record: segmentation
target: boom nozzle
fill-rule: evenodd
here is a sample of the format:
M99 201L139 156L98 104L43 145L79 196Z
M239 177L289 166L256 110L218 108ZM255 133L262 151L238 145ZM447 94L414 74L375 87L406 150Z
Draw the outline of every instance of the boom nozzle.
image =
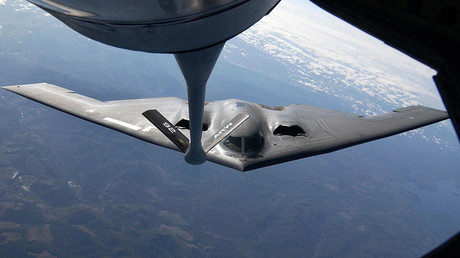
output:
M225 43L220 43L220 44L195 51L191 51L182 53L176 53L175 57L186 82L187 88L189 112L190 130L190 144L185 154L185 160L191 164L203 164L206 160L206 155L201 144L202 132L202 126L204 107L206 87L207 82L216 62Z
M185 161L190 164L194 165L198 165L203 164L206 160L206 154L203 150L200 143L200 146L193 148L190 145L186 152L184 156Z

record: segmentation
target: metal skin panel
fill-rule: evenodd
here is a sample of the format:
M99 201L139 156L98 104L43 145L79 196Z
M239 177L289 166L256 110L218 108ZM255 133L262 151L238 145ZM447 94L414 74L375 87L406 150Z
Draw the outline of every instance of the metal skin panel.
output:
M155 22L160 23L176 21L180 21L183 19L190 19L194 17L203 17L224 11L247 1L248 0L213 0L209 1L203 0L141 0L102 0L92 1L70 0L30 0L33 4L58 12L65 13L66 15L85 20L90 20L122 24Z
M94 40L113 46L132 50L157 53L175 53L196 50L224 42L242 32L254 24L273 9L280 0L226 0L212 1L202 0L190 1L168 0L95 0L91 1L71 0L28 0L60 20L74 30Z
M325 153L396 134L447 119L449 115L444 111L421 106L413 106L396 110L392 112L372 117L364 117L342 112L303 105L291 105L275 109L253 103L234 99L209 102L204 109L203 122L209 126L207 131L203 131L203 142L218 132L235 117L242 113L250 116L228 136L236 139L260 135L261 139L260 146L249 153L238 152L229 148L225 139L210 150L207 154L207 160L242 171L246 171L288 161ZM130 135L148 142L178 151L181 151L149 121L141 114L147 110L156 109L168 120L173 124L183 119L188 119L188 110L186 101L176 98L160 98L125 100L103 102L77 94L72 91L50 84L41 83L35 84L10 86L4 87L5 89L70 114ZM274 131L279 125L288 126L296 126L302 129L304 133L294 136L287 134L275 135ZM185 129L180 131L189 138L189 131Z

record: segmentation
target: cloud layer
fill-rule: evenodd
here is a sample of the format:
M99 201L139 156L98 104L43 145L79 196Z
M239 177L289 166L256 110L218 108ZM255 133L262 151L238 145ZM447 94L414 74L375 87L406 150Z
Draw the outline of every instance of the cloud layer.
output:
M296 78L297 82L316 91L321 91L353 102L353 106L357 112L363 112L370 115L384 111L378 103L386 103L393 107L421 104L443 108L431 77L436 73L432 69L375 39L337 18L327 13L309 2L301 1L282 1L274 11L250 29L239 36L239 38L272 56L279 62L285 64L291 76Z

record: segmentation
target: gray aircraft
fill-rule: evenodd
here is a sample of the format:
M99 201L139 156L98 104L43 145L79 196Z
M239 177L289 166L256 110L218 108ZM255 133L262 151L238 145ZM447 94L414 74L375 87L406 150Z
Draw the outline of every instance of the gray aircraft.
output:
M203 145L207 160L242 171L246 171L288 161L325 153L396 134L449 118L446 112L422 106L412 106L395 110L389 113L368 117L304 105L292 105L274 108L267 106L234 99L205 103L201 130L205 140ZM104 102L78 94L71 90L45 83L8 86L5 89L70 114L158 145L178 151L186 152L189 146L190 125L187 101L174 97L109 101Z

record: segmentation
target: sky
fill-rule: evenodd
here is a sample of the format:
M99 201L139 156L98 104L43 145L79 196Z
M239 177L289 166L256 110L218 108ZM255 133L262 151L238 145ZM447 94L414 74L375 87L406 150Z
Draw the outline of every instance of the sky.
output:
M329 73L332 78L342 78L336 83L342 86L356 88L372 97L376 97L395 106L421 104L442 109L443 105L431 77L436 73L433 69L386 45L381 41L374 38L317 7L309 1L292 0L294 1L281 1L274 11L259 22L246 32L241 34L239 38L261 49L287 64L293 65L298 68L293 72L306 75L311 72L324 75ZM333 85L321 85L299 75L299 82L309 87L332 94L339 94ZM370 106L358 108L368 113L375 113L378 108ZM360 100L355 100L358 104Z

